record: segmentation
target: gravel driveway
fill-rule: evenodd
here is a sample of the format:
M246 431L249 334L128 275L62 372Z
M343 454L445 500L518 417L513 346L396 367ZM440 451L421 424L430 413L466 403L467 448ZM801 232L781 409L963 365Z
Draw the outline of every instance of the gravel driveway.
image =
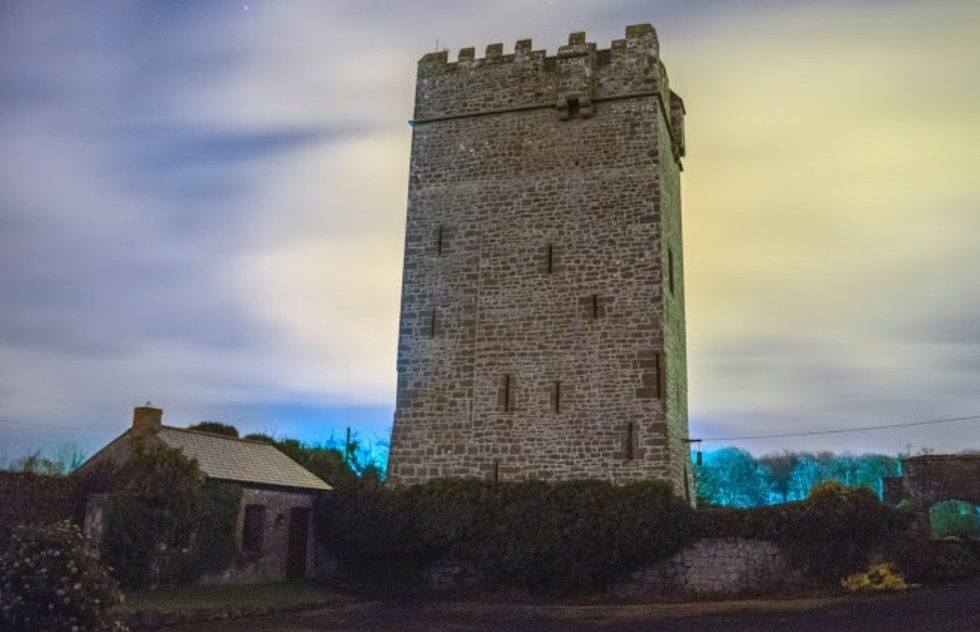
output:
M507 604L466 602L405 604L370 602L349 603L313 611L286 614L245 621L226 621L169 628L173 632L416 632L433 630L452 632L570 632L601 631L744 632L753 631L776 632L856 631L865 632L980 632L980 580L940 587L917 589L902 593L876 596L733 601L661 605L634 604L628 605Z

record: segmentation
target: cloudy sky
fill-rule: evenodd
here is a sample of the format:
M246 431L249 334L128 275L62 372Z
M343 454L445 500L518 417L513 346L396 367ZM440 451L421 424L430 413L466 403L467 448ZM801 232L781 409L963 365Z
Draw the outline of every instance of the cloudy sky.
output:
M394 398L394 361L415 63L427 51L504 42L505 50L524 37L553 53L572 31L584 30L603 49L631 23L655 24L673 87L687 103L688 154L683 178L692 435L706 439L844 429L980 415L980 58L975 41L980 5L969 0L885 1L482 0L276 0L0 0L0 460L74 441L89 454L129 426L132 407L149 401L165 410L165 423L184 425L207 419L318 442L350 426L369 438L389 430ZM815 449L889 452L980 448L980 419L866 432L730 441L753 451Z

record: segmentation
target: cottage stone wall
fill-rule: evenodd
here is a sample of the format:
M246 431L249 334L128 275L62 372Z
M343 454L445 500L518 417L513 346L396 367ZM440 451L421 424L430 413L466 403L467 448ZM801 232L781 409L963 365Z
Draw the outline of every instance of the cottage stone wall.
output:
M682 102L670 91L652 26L628 27L625 38L600 51L579 32L554 57L533 49L530 40L519 41L513 54L503 54L501 45L491 45L482 59L466 48L453 63L445 52L428 54L419 62L408 203L398 355L398 387L388 477L395 484L416 483L439 477L477 477L500 480L598 478L620 482L651 478L671 480L680 495L688 491L686 355L679 174L684 147Z
M201 584L250 583L281 581L287 579L287 562L290 509L296 507L309 508L311 513L306 556L306 577L314 577L316 569L314 563L314 537L312 525L312 513L315 496L310 494L271 490L243 488L241 505L236 526L237 539L240 547L243 530L245 507L250 504L257 504L266 506L262 551L259 555L241 553L238 560L223 573L202 577Z

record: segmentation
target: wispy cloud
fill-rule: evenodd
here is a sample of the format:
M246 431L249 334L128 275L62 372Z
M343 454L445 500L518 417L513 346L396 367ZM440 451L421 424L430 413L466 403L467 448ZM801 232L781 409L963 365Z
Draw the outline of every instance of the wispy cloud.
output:
M772 432L787 428L842 427L909 417L978 412L980 297L977 265L980 191L973 173L980 128L980 69L971 31L980 11L969 2L696 3L576 0L480 2L466 8L440 0L384 6L361 2L241 3L30 2L0 6L0 418L123 428L130 406L152 398L176 423L225 416L259 426L270 415L283 427L316 430L323 415L370 426L363 410L377 416L373 429L386 427L393 396L399 283L415 62L424 51L534 38L536 48L556 49L571 31L586 31L603 47L630 23L653 21L658 28L673 86L688 103L688 156L684 178L692 415L695 433ZM891 435L854 446L915 444L954 447L977 436L952 426L947 433Z

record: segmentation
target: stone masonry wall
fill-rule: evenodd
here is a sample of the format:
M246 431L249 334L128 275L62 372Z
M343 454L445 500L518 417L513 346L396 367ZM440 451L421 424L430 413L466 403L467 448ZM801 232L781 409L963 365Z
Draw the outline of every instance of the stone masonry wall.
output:
M774 594L807 586L807 581L801 573L792 566L786 553L772 542L740 539L705 539L696 542L658 565L632 573L622 581L614 584L607 591L608 595L618 597L646 597L660 595L720 596L742 594ZM480 578L470 567L442 559L423 572L423 580L427 587L435 592L479 591L482 587Z
M916 509L927 509L937 502L949 500L958 500L980 505L980 455L929 455L906 458L902 460L901 493L894 493L891 495L906 497Z
M287 559L290 509L295 507L310 508L311 515L315 497L309 494L248 488L243 488L241 506L236 526L236 533L240 543L242 534L245 507L250 504L265 505L265 519L262 551L261 555L241 555L239 560L223 573L206 576L201 580L201 584L225 584L284 581L287 577ZM312 577L315 572L312 524L310 525L306 562L307 576Z
M765 541L734 539L703 539L655 567L634 573L628 580L612 589L613 594L632 596L671 593L702 595L727 595L745 593L767 593L783 591L804 584L803 576L790 565L787 555L775 544Z
M388 478L397 485L448 476L494 478L499 480L594 478L621 481L658 477L672 481L678 493L685 493L688 461L685 346L679 174L683 143L683 104L669 90L655 31L645 25L627 28L627 37L603 51L576 33L555 57L531 49L530 41L519 42L513 55L503 55L501 45L490 45L483 60L466 48L453 63L444 52L427 55L419 63L408 203L398 355L398 388Z

